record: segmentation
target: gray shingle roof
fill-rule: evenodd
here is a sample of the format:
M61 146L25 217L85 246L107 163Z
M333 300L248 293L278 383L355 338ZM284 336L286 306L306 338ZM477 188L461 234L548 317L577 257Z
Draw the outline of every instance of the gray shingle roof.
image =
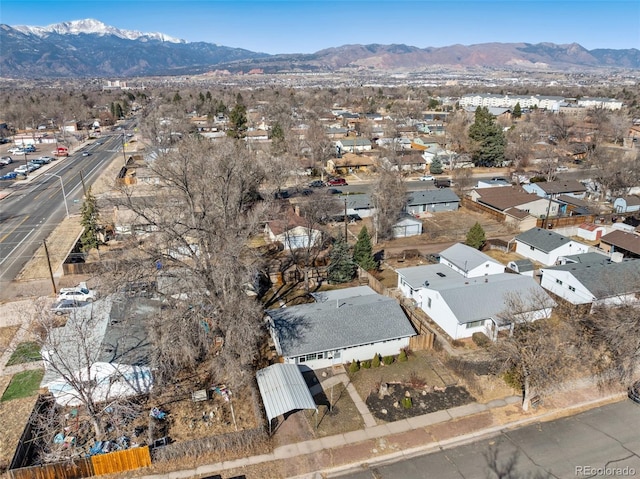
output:
M265 311L271 319L279 341L282 354L286 357L293 357L316 352L328 351L412 336L416 333L396 300L385 296L376 294L342 298L335 301L326 301L322 303L314 303Z
M543 252L548 253L556 249L561 246L570 242L570 238L564 236L549 230L538 228L533 228L515 237L516 240L533 247Z
M489 318L499 318L507 308L507 298L511 295L517 296L521 302L525 312L538 310L556 305L551 298L532 277L516 274L502 273L476 278L470 278L455 284L451 283L440 288L437 284L432 287L438 291L458 320L462 324Z
M445 265L437 264L433 265L399 269L398 273L415 289L425 287L438 292L455 315L460 323L466 323L489 318L495 318L505 311L506 305L506 296L510 294L517 295L521 298L524 305L531 305L532 311L555 305L549 296L532 277L515 274L503 273L475 278L466 278Z
M501 264L489 256L469 246L460 243L456 243L440 253L440 257L445 259L463 271L469 271L483 264L488 261L497 264Z
M459 202L460 198L451 190L446 188L441 189L414 191L407 193L407 206L424 205L443 203L452 203Z
M373 208L373 204L370 195L366 194L353 194L351 195L339 195L338 200L343 204L344 200L347 199L347 207L350 209L368 209Z
M569 272L582 284L598 299L602 299L618 295L640 292L640 260L634 259L626 259L621 262L614 262L608 261L606 257L599 255L601 259L600 261L591 261L580 263L571 263L542 269L544 270L556 270Z

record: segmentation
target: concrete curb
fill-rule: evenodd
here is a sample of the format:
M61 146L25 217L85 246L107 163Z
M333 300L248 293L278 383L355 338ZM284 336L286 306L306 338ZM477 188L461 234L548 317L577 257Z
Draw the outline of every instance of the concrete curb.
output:
M407 421L399 421L333 436L280 446L270 453L200 466L191 469L159 474L143 475L140 479L172 479L198 477L205 474L220 473L226 470L236 469L271 462L282 461L313 454L323 450L339 449L348 445L402 433L466 417L470 417L513 403L512 397L501 400L492 401L493 405L473 403L466 406L436 412L413 418L410 425ZM557 418L569 416L583 409L588 409L626 398L625 393L616 393L579 403L568 407L558 408L539 414L509 422L481 429L440 441L437 441L379 456L373 456L357 462L326 468L296 476L290 476L290 479L320 479L362 470L363 466L378 466L466 444L477 440L494 436L507 430Z

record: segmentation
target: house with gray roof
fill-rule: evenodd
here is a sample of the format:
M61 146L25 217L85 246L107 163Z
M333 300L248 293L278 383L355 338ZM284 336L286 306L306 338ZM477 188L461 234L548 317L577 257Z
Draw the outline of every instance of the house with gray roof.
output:
M370 360L375 354L386 355L395 355L409 345L409 338L417 334L396 300L376 293L367 286L324 292L314 295L316 302L266 311L266 318L278 355L282 357L285 363L296 364L304 370L314 370L354 361Z
M505 266L484 253L467 245L461 243L457 243L440 252L440 263L444 264L465 277L476 277L504 273Z
M541 286L552 293L575 305L586 304L599 305L603 304L614 305L637 303L640 290L640 259L624 259L618 262L612 261L605 255L594 253L572 256L569 261L564 264L541 269Z
M339 195L337 198L342 206L346 200L347 215L352 216L356 215L361 218L369 217L372 216L375 210L372 200L369 194L352 194L348 195Z
M445 264L439 264L398 269L398 287L405 297L412 299L416 304L453 339L470 338L475 332L480 332L495 340L499 330L511 328L511 316L516 315L527 321L533 321L550 316L552 308L555 304L548 294L542 289L532 277L517 274L503 273L477 277L466 277ZM513 311L515 297L519 311Z
M412 191L407 194L406 212L412 215L419 215L426 212L433 213L447 211L458 211L460 203L460 199L450 188L440 188L438 189L423 190L417 191Z
M559 180L557 181L539 182L524 184L523 189L528 192L544 198L556 199L562 195L567 195L582 199L586 196L587 190L586 186L576 180Z
M556 264L559 257L589 252L589 246L547 229L537 228L533 228L520 234L513 239L516 245L515 252L520 255L533 261L549 266Z

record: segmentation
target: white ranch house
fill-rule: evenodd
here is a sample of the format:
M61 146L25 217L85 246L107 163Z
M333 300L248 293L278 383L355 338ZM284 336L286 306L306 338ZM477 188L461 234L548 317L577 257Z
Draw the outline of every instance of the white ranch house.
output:
M410 337L416 334L405 314L395 299L377 294L369 286L362 286L313 294L317 302L265 311L268 326L278 354L283 358L284 363L296 364L303 370L314 370L354 361L371 360L375 354L386 355L395 355L408 346Z
M556 264L559 257L585 253L589 252L589 246L549 230L538 228L534 228L520 234L513 240L516 245L515 252L520 255L533 261L549 266Z

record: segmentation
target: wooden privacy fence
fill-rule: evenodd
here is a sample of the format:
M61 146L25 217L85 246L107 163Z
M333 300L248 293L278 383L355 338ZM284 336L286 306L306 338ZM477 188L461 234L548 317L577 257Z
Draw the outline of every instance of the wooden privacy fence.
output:
M33 466L8 470L11 479L79 479L104 474L113 474L150 466L151 460L149 448L145 446L88 457L76 459L72 462L53 463L40 466Z
M435 335L430 332L429 333L417 335L410 338L409 343L409 347L412 351L416 351L432 349L434 345L435 339Z

